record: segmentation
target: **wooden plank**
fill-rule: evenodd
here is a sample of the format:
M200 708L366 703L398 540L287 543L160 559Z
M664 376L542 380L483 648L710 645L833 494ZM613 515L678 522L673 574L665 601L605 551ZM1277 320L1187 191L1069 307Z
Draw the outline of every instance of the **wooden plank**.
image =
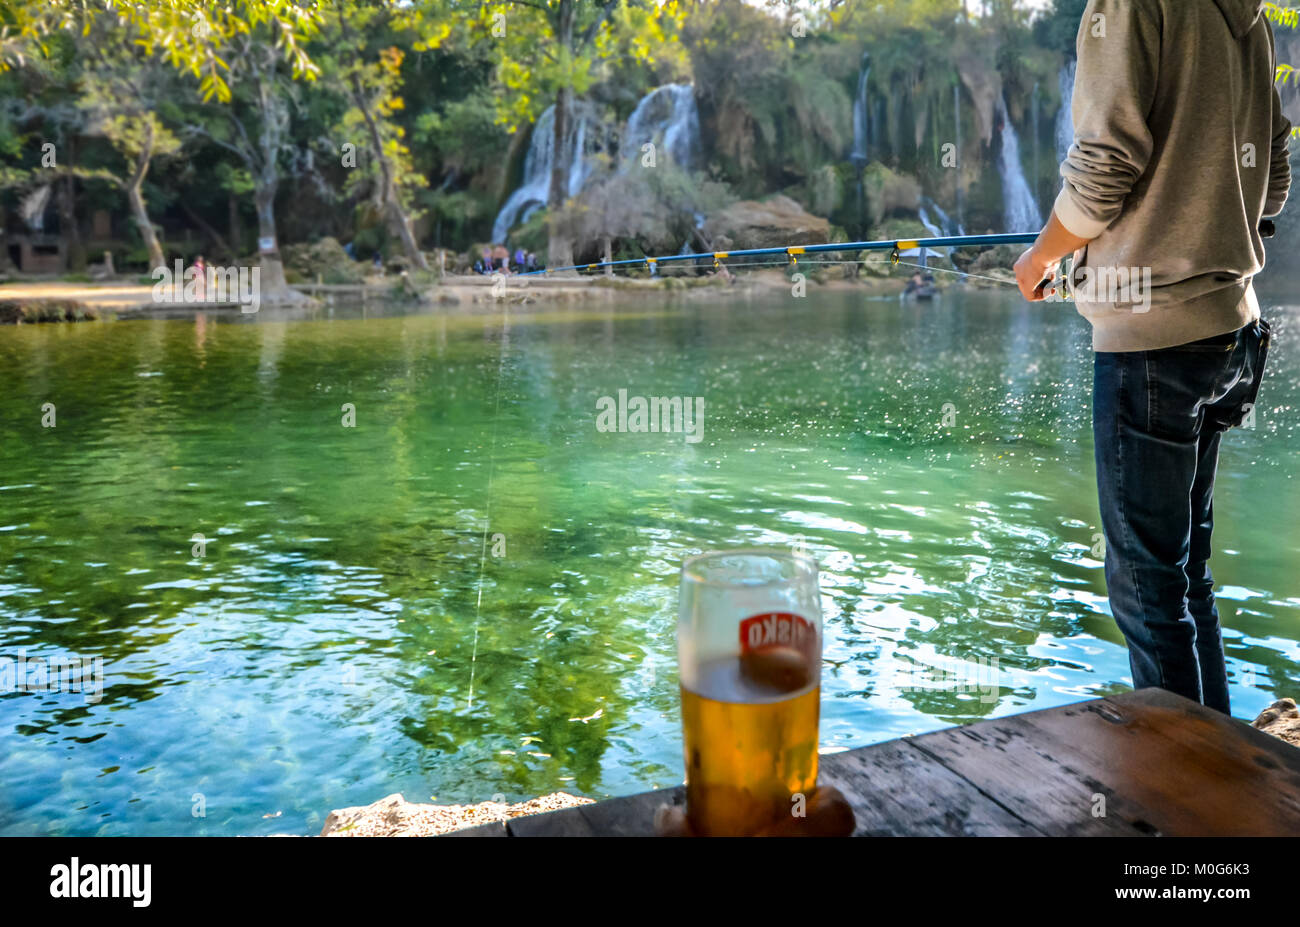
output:
M1141 808L1140 825L1166 835L1193 836L1300 836L1300 751L1243 723L1164 690L1149 689L1105 700L1080 716L1080 722L1066 727L1064 717L1044 714L1031 716L1031 724L1044 736L1072 740L1077 761L1108 773L1100 780L1110 786L1108 806Z
M929 755L914 748L910 737L869 747L821 757L818 785L832 785L840 790L852 806L856 821L854 836L1041 836L1041 832L1003 807Z
M1300 752L1243 724L1160 689L1143 691L1000 719L913 738L914 746L938 759L1002 805L1051 835L1294 835L1300 832Z
M1093 796L1104 786L1075 764L1068 742L1043 741L1029 725L1029 713L948 729L911 738L912 747L932 757L1012 813L1025 820L1047 835L1104 836L1139 836L1144 832L1112 807L1106 817L1093 817ZM1075 713L1074 705L1047 711Z
M593 833L600 836L650 836L654 834L654 820L660 805L685 806L685 790L684 786L673 787L581 806L577 809L587 821Z
M684 803L684 787L679 787L652 791L515 819L507 823L510 836L649 836L654 834L654 818L659 805L679 805Z
M1300 750L1179 696L1159 690L1144 691L992 720L822 757L820 782L840 788L855 810L858 835L1300 835ZM510 836L573 836L650 835L659 805L684 803L684 788L677 787L511 820L504 829ZM483 827L456 833L470 837Z

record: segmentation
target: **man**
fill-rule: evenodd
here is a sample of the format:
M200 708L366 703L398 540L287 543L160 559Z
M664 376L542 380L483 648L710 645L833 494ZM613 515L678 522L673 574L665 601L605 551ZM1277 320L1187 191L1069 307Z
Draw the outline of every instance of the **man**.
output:
M1072 282L1079 310L1093 324L1095 450L1110 602L1116 620L1128 643L1134 686L1160 686L1228 714L1229 698L1221 635L1209 567L1215 474L1222 432L1251 414L1270 340L1251 283L1265 261L1259 221L1280 212L1289 193L1288 124L1275 87L1274 37L1259 0L1089 0L1078 34L1077 88L1073 105L1075 140L1061 169L1065 183L1046 227L1015 267L1019 286L1029 300L1044 299L1040 284L1066 254L1077 252Z

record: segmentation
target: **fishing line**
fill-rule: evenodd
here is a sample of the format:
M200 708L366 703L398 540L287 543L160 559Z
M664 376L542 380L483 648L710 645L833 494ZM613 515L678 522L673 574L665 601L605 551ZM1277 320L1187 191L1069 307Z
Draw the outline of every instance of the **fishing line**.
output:
M481 544L480 567L477 589L468 701L467 708L472 709L473 701L483 585L487 552L487 541L491 526L492 485L495 465L495 451L497 440L497 431L506 353L509 337L509 307L507 303L503 307L501 345L499 359L494 410L492 421L485 509L485 518Z
M805 259L792 264L786 261L718 262L714 266L720 268L764 267L779 268L798 267L804 265L839 265L847 267L876 266L902 266L943 273L965 278L983 280L1006 286L1019 287L1016 282L999 278L931 265L925 265L899 260L851 260ZM613 267L607 266L602 268L577 268L577 273L581 276L596 276L605 275L605 271L614 271ZM702 264L682 264L681 270L696 270L703 269ZM667 278L673 275L660 271L658 277ZM528 273L517 276L529 276Z
M957 275L962 277L985 280L1009 286L1018 287L1018 284L1012 281L951 269L911 263L898 260L897 265L918 268L929 271L935 271Z

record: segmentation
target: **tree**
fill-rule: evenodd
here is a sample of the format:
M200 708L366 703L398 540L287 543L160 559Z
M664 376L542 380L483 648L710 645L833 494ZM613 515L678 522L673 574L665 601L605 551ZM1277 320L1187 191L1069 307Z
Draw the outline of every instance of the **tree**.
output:
M377 199L411 266L427 272L428 264L414 236L409 198L411 190L428 185L426 179L412 169L410 151L404 142L404 130L391 117L405 106L400 93L403 50L386 42L393 32L415 29L436 21L432 31L422 29L421 48L434 48L450 33L450 22L436 15L442 7L427 0L417 5L389 0L340 0L328 9L321 37L337 58L336 66L328 70L330 82L347 98L352 108L345 117L344 127L361 124L369 141Z
M1264 5L1265 15L1275 24L1294 29L1300 28L1300 8L1294 8L1282 7L1275 3L1269 2ZM1278 62L1276 72L1276 80L1285 86L1292 79L1300 79L1297 75L1297 68L1290 63ZM1292 138L1300 139L1300 125L1292 129Z
M552 161L547 212L557 216L567 197L571 154L566 143L575 98L586 93L598 77L601 66L616 55L645 59L681 53L674 34L684 13L677 2L654 3L643 0L508 0L484 4L478 25L482 39L498 43L498 78L503 88L500 105L503 118L517 124L540 115L540 102L551 100L554 106ZM548 265L554 267L572 264L573 244L558 222L548 224Z
M180 141L157 115L161 102L175 87L169 67L157 57L147 53L135 39L139 36L101 21L92 24L76 44L85 68L82 77L83 92L77 106L86 115L85 128L86 135L103 135L126 162L126 173L99 172L126 193L131 215L148 255L148 267L152 270L166 265L166 259L144 200L143 185L154 159L175 154L181 147Z
M261 28L269 29L295 78L312 76L314 68L303 47L314 33L318 20L317 4L304 0L237 0L216 4L202 0L85 0L5 0L0 5L0 71L20 65L32 54L47 54L50 38L58 33L83 34L96 22L107 19L137 34L136 40L146 55L158 53L170 64L198 78L205 99L230 100L229 65L220 52L223 40Z
M295 302L306 298L287 285L281 256L275 213L275 200L284 171L302 162L301 151L291 133L292 116L299 94L290 70L286 66L275 23L264 20L245 29L227 27L212 37L229 94L224 101L209 105L200 118L189 121L184 131L192 137L202 136L237 156L251 177L258 225L258 244L263 302ZM313 80L320 68L310 63L308 72Z

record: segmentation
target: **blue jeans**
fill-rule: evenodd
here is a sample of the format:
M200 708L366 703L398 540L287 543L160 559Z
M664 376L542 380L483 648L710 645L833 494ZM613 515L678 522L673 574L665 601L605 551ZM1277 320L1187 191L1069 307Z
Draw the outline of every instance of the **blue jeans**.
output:
M1094 436L1101 517L1106 543L1105 574L1113 615L1127 642L1134 688L1161 687L1228 714L1229 698L1221 632L1209 566L1213 520L1213 492L1222 432L1246 420L1255 402L1270 340L1270 327L1261 320L1238 331L1167 349L1094 355Z

